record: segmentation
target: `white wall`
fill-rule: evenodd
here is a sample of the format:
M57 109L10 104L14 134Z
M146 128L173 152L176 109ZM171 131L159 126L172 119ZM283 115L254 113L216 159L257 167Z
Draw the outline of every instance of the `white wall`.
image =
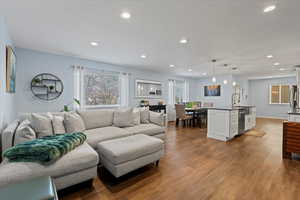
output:
M5 22L4 18L0 16L0 77L1 81L0 86L0 132L6 125L6 124L10 122L15 118L16 114L15 94L7 93L6 92L6 45L10 45L11 46L13 45L8 32ZM18 88L15 89L18 90Z
M251 80L249 81L250 97L250 104L255 105L257 108L257 116L260 117L265 117L276 118L287 119L287 113L289 110L289 105L275 105L269 104L269 86L273 84L296 84L296 77L287 77L285 78L275 78L269 79Z
M17 74L18 78L17 85L19 89L17 93L17 106L18 112L37 112L58 111L62 109L64 105L72 101L74 94L73 81L74 81L72 65L79 65L91 68L113 70L131 73L130 82L130 102L131 106L137 105L141 99L135 98L135 79L141 79L159 81L163 82L163 95L162 99L167 103L168 93L168 79L184 79L183 77L173 77L167 74L154 72L143 70L138 70L134 68L117 66L73 57L57 55L19 48L16 48L18 59L18 69ZM52 73L61 78L64 84L64 92L57 100L46 102L48 101L43 101L34 97L30 89L30 83L33 77L38 74L45 72ZM185 79L190 82L193 80Z

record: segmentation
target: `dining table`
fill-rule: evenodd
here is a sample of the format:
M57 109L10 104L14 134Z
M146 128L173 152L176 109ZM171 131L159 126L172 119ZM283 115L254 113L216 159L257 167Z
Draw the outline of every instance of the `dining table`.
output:
M198 116L197 117L198 113L205 112L207 113L207 110L212 107L192 107L190 108L185 108L185 111L188 113L192 113L193 121L192 121L194 128L196 124L195 122L195 118L196 120Z

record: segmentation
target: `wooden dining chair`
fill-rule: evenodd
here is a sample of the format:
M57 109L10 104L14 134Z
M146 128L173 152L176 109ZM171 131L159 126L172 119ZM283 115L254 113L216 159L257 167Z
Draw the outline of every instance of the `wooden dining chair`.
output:
M179 121L182 121L183 122L183 126L190 125L191 125L193 118L191 115L187 115L185 109L185 105L179 104L175 104L176 118L176 126L180 125L179 124Z

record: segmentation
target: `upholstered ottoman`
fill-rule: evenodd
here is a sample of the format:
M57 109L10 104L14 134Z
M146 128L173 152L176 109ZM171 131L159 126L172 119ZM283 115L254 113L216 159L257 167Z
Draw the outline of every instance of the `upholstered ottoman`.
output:
M156 162L158 163L159 159L164 155L164 142L160 139L153 137L141 134L107 141L99 143L97 147L98 152L100 156L100 161L104 166L107 169L117 178L127 173L151 163Z

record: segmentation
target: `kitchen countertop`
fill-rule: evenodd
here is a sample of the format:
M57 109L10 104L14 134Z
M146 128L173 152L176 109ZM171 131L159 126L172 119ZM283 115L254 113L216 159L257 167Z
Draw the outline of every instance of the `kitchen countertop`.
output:
M240 106L226 107L215 107L209 108L207 109L222 110L229 110L227 111L236 110L241 110L241 109L254 107L256 106L248 105L238 105Z
M293 115L300 115L300 111L292 111L288 112L288 114Z

